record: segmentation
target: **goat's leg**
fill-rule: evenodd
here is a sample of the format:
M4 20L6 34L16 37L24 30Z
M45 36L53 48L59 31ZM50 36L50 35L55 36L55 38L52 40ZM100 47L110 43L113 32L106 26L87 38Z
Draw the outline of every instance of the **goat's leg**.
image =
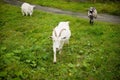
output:
M23 17L25 14L23 10L22 10L21 10Z
M56 63L56 49L53 47L54 56L53 63Z
M90 19L90 24L93 24L94 22L94 21Z

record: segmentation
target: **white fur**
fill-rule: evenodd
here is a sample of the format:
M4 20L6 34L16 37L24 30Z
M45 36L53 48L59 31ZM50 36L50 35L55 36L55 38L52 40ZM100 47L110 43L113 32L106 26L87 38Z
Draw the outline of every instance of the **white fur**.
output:
M90 7L88 11L88 18L90 15L93 15L94 18L97 18L97 11L94 7ZM93 13L91 14L90 11L92 11L93 9Z
M30 3L23 3L21 6L21 11L24 17L25 14L26 16L30 15L31 16L33 12L33 10L35 6L33 5L28 4Z
M60 51L58 52L61 53L62 48L64 44L65 43L69 43L69 39L71 35L71 32L69 28L69 22L60 22L57 27L55 27L52 33L53 46L54 58L53 62L56 63L56 51ZM60 34L61 32L61 36Z

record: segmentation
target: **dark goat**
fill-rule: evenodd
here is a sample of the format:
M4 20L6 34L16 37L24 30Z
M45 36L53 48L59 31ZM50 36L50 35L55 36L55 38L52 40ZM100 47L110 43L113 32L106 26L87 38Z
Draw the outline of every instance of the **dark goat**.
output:
M94 22L94 18L97 18L97 11L94 7L90 7L88 11L88 16L90 20L90 22L89 20L90 24L93 24Z

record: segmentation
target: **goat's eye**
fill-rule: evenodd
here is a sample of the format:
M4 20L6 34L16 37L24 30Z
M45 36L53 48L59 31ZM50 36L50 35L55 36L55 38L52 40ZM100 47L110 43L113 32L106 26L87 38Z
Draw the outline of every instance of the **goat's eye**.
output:
M66 37L61 38L64 39L66 39Z

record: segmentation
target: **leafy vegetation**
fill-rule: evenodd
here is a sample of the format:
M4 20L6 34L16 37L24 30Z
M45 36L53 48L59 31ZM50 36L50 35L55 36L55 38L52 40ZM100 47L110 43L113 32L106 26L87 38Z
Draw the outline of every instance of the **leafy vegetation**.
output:
M88 20L83 19L66 15L61 15L34 10L33 16L22 16L20 8L18 7L7 4L1 1L0 4L0 16L1 14L0 21L0 80L54 80L119 80L120 78L120 67L119 69L120 63L120 36L120 24L114 24L99 22L96 21L94 25L90 25ZM60 21L70 21L70 27L72 34L69 45L65 45L63 49L62 54L57 54L57 64L53 64L52 40L48 38L50 37L53 29Z
M103 3L99 2L94 3L88 2L76 2L72 0L19 0L22 1L27 2L40 5L44 6L48 6L58 8L65 10L68 10L78 12L84 12L88 11L89 7L93 6L94 8L95 6L99 14L100 13L107 13L115 15L119 15L120 17L120 4L119 6L120 3L118 2L114 3L116 2L109 2L107 1Z

